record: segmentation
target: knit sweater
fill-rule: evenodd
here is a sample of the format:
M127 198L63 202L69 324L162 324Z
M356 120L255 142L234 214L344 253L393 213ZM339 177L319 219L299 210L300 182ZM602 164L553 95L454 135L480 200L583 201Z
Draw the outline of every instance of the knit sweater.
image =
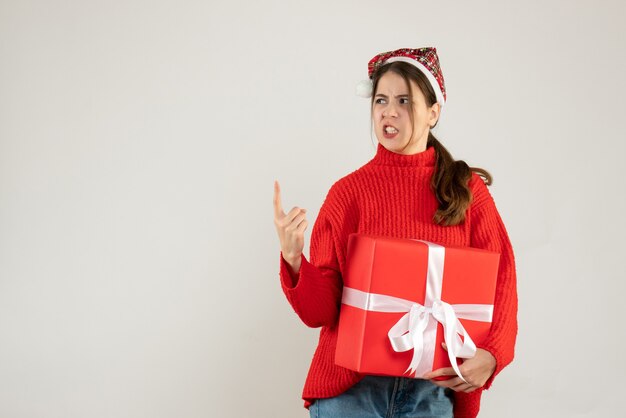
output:
M516 274L513 250L507 232L490 193L481 177L473 172L469 184L472 194L472 200L463 223L452 226L436 225L432 219L439 205L430 185L436 162L436 150L431 146L422 152L411 155L398 154L388 150L379 143L374 157L363 166L335 182L331 187L321 207L311 233L310 250L310 262L302 253L300 270L296 274L281 254L279 272L282 289L295 312L308 327L321 327L319 338L302 394L307 409L316 398L333 397L344 392L364 377L364 375L336 365L334 361L343 283L341 274L345 271L348 236L352 233L358 233L425 240L449 246L466 246L494 251L501 254L495 296L492 326L488 338L476 346L490 352L496 358L496 369L483 387L470 393L454 392L454 414L456 418L477 417L482 390L490 388L496 375L513 360L517 329L517 303Z

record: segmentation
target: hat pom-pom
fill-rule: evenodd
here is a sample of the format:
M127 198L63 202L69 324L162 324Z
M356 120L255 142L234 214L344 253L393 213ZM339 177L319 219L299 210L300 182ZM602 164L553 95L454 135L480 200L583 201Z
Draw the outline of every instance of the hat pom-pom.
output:
M356 87L356 94L359 96L364 98L368 98L372 96L373 85L371 79L366 79L368 80L363 80L358 83Z

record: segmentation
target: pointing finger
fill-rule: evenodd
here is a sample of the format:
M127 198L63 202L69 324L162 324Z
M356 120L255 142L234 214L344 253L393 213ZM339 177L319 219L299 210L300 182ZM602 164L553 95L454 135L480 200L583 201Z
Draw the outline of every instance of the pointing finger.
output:
M273 201L275 216L277 218L279 218L285 215L283 211L281 199L280 188L279 184L277 180L275 180L274 185L274 196Z

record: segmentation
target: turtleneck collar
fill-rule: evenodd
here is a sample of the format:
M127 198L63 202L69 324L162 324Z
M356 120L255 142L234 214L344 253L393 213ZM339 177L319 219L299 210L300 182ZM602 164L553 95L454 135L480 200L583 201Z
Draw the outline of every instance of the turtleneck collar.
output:
M387 150L379 141L376 154L371 161L373 165L396 166L405 166L424 167L435 166L436 158L435 148L433 146L429 146L426 150L415 154L407 155Z

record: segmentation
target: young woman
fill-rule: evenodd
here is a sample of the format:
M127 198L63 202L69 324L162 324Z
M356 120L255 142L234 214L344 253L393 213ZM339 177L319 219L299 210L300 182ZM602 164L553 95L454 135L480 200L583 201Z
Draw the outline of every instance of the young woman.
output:
M512 361L517 331L517 294L514 256L507 232L487 187L492 177L483 169L470 167L463 161L456 161L431 132L437 123L446 97L444 82L435 48L426 47L415 49L401 49L376 55L368 64L372 95L371 117L378 142L376 154L368 163L334 183L321 207L311 234L310 261L303 255L304 233L307 227L306 210L295 206L286 214L282 208L279 184L275 181L274 198L275 224L281 245L280 276L282 288L290 304L306 325L321 328L318 346L313 357L302 395L312 417L474 417L478 414L482 390L489 388L495 376ZM348 237L353 232L394 237L419 239L452 246L467 246L501 253L490 336L480 344L474 357L465 361L459 368L466 381L462 381L450 367L436 370L420 379L363 375L335 365L334 358L342 290L342 274L345 268ZM443 375L457 376L441 381L433 379Z

